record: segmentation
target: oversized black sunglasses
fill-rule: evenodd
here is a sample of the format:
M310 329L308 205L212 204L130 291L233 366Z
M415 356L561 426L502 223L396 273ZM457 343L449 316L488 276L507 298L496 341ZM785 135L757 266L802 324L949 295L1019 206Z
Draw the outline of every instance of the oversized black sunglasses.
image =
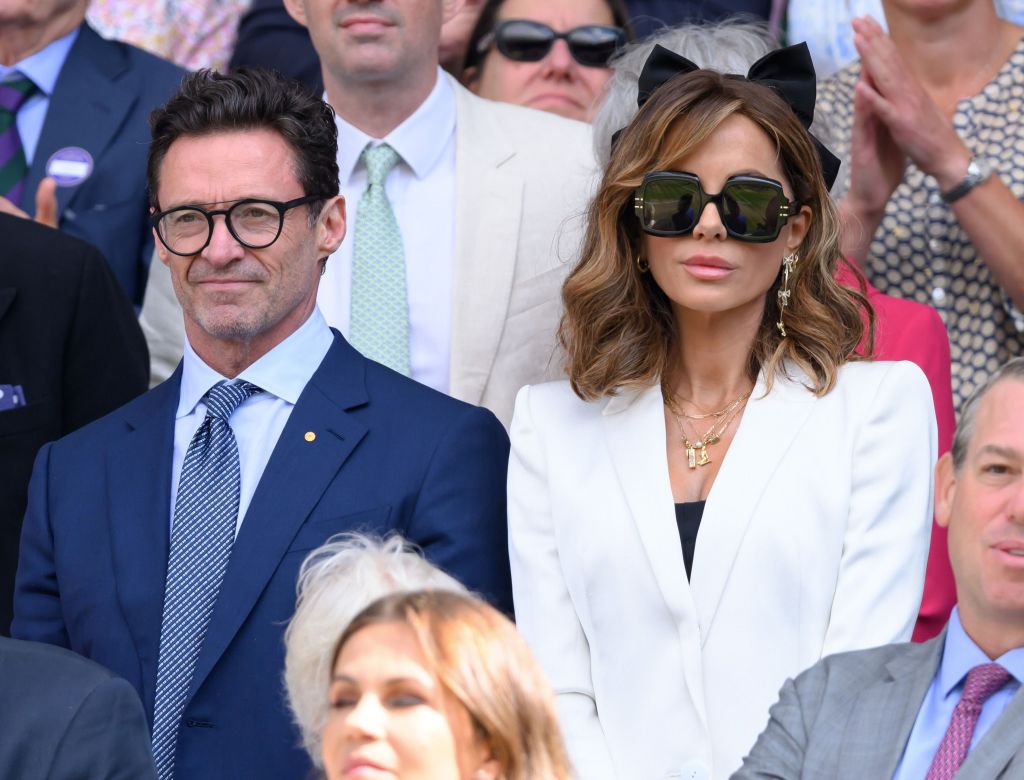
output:
M225 209L207 210L197 205L185 205L152 214L149 219L164 246L173 254L187 256L199 254L210 242L214 227L213 217L223 214L229 232L241 244L250 248L259 249L269 247L278 239L282 231L285 214L294 207L327 199L332 196L318 195L309 195L285 202L256 199L243 199Z
M480 39L477 50L482 55L494 44L505 57L518 62L536 62L544 58L558 39L565 39L571 55L579 64L589 67L607 67L610 58L626 41L626 33L621 27L604 25L585 25L576 27L563 33L556 32L548 25L532 20L517 19L503 21L496 25L495 29Z
M727 180L719 193L712 195L703 190L698 177L690 173L672 172L654 172L646 175L635 192L634 209L643 231L656 236L684 236L692 233L706 206L712 202L717 207L720 219L729 236L744 242L763 243L775 240L788 219L800 205L787 199L780 183L771 179L746 175L733 176Z

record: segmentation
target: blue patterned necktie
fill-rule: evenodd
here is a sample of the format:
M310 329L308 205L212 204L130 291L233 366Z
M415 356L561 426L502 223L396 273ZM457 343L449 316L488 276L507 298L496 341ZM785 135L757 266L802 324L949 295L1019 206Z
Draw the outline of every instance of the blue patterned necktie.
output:
M399 228L385 189L386 177L399 161L399 155L387 143L376 146L367 145L360 157L368 172L368 185L359 202L356 220L353 253L349 342L366 357L381 363L405 375L410 375L409 318L404 249Z
M188 445L180 475L175 507L166 580L159 649L152 746L160 780L173 779L177 736L197 660L221 585L235 536L240 496L240 461L236 439L228 421L234 410L249 396L263 391L256 386L245 381L234 384L218 383L204 397L208 413Z

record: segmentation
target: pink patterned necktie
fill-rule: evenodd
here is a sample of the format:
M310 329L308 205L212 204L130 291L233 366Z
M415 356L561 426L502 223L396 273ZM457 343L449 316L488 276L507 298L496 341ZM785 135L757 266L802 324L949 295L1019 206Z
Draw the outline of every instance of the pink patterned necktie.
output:
M1011 674L997 663L988 663L973 667L968 673L961 697L955 708L947 730L935 755L925 780L951 780L966 758L977 722L985 702L1009 680Z

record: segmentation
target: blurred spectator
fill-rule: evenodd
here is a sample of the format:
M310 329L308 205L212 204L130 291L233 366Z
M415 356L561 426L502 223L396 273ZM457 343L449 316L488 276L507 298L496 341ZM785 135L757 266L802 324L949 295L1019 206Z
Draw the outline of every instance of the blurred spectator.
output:
M773 8L781 0L626 0L637 39L642 40L652 33L656 33L666 26L670 27L683 23L719 22L737 15L744 15L765 21L769 20Z
M848 160L845 177L838 182L845 254L863 266L866 276L880 291L933 306L941 315L949 333L955 408L1005 360L1024 351L1024 268L1019 259L1024 240L1024 127L1014 108L1024 99L1024 30L996 17L992 0L977 0L934 8L902 0L883 2L892 38L872 18L855 19L856 45L862 58L819 86L820 111L832 121L837 151Z
M323 682L329 686L330 716L322 736L326 780L342 780L368 765L372 773L402 778L429 777L483 780L569 780L570 774L551 692L530 652L510 621L485 603L468 595L441 590L424 590L382 597L360 612L341 633L331 657L332 675ZM388 706L395 699L403 703L400 707Z
M145 344L130 305L100 254L91 245L34 222L0 213L0 240L3 249L0 264L0 443L0 625L0 634L6 634L10 625L18 547L32 465L40 447L108 413L146 390L147 360Z
M149 134L147 122L148 112L166 99L179 83L183 70L125 43L104 40L84 21L88 0L35 0L0 6L0 127L6 128L0 138L0 197L0 210L22 215L27 212L97 246L131 301L139 306L153 249L145 185L145 160Z
M464 81L474 93L485 98L552 112L573 119L588 121L592 119L605 83L610 76L609 61L619 48L632 37L622 0L487 0L468 43Z
M129 684L98 665L64 649L0 637L0 776L14 780L157 780L150 749L149 728L138 696Z
M454 16L442 25L439 55L441 67L456 78L461 80L469 39L484 5L484 0L462 0Z
M553 115L477 98L438 67L439 38L450 4L442 0L394 0L388 3L334 3L329 0L289 0L288 8L309 27L323 64L327 98L337 114L341 190L353 230L327 263L317 300L329 324L340 330L365 355L459 399L489 408L507 425L520 386L556 376L560 370L554 337L560 312L559 288L571 258L577 254L582 212L594 172L588 126ZM169 274L157 268L152 275L141 319L148 324L173 321ZM182 353L180 330L146 326L152 351L169 371Z
M249 7L251 0L90 0L87 21L104 37L128 42L190 70L205 68L224 70L234 46L240 17Z
M244 15L239 23L235 48L230 59L230 69L234 70L245 66L270 68L287 77L301 82L316 94L323 93L323 79L319 60L307 30L290 16L284 5L284 0L252 0L250 10Z
M354 616L375 600L391 593L427 589L440 589L465 592L463 585L431 564L396 534L384 540L353 533L336 536L308 555L299 572L295 613L286 630L285 679L289 703L301 732L304 745L315 766L322 767L321 736L330 714L327 698L324 694L324 681L330 679L332 660L336 652L337 640Z
M823 80L857 59L857 52L854 46L852 20L857 17L871 16L885 29L886 23L881 0L845 0L826 2L819 0L787 0L780 4L786 6L786 39L792 43L805 41L810 48L818 77ZM1016 24L1024 24L1024 0L996 0L995 5L1000 16Z

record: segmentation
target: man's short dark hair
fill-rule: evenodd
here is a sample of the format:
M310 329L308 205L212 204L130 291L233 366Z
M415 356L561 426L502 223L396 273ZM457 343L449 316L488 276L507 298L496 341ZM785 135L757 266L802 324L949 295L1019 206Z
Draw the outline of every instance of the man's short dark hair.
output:
M1013 379L1017 381L1024 381L1024 357L1017 357L1009 360L988 377L983 384L976 389L960 410L960 415L951 450L955 471L959 473L966 460L967 450L974 432L976 412L984 396L998 383L1006 379Z
M337 161L337 129L332 108L297 82L291 81L269 70L244 68L229 74L223 74L206 69L187 75L176 94L163 106L153 111L149 118L152 135L147 164L147 180L150 203L156 209L160 169L165 155L173 142L183 136L199 136L213 133L268 129L276 130L293 150L297 168L295 172L306 195L335 196L339 191L339 173ZM322 207L322 201L309 204L310 221L315 221Z

